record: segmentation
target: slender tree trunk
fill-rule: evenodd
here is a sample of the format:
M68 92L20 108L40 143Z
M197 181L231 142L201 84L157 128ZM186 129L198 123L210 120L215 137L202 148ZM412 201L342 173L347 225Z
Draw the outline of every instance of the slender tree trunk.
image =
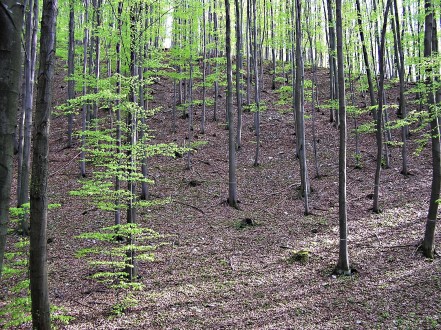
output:
M128 168L128 174L127 191L129 195L127 207L127 224L137 224L136 199L136 183L133 177L136 172L136 153L135 153L137 141L137 117L136 110L129 110L127 116L127 140L129 141L130 147L127 152ZM137 61L136 56L136 47L137 39L135 33L137 33L136 22L139 13L137 4L130 4L130 28L131 32L130 39L130 73L133 78L137 75L137 70L136 65ZM127 251L127 262L126 273L127 271L129 281L135 281L138 272L136 260L136 252L133 248ZM129 101L132 102L136 102L135 89L132 87L130 92ZM134 238L130 237L128 244L134 245L135 243Z
M19 207L29 202L29 191L30 169L31 164L30 160L32 127L32 120L34 93L34 87L35 69L37 45L38 6L38 0L29 1L29 8L26 19L25 47L26 47L25 55L24 76L24 80L25 90L23 98L24 110L24 120L23 137L21 166L19 183L20 183L19 193L17 206ZM29 233L28 215L23 215L21 222L21 230L23 234L27 236Z
M426 68L426 84L428 89L427 98L428 108L431 118L430 128L431 132L432 170L432 179L430 200L423 242L421 247L424 255L429 258L434 258L435 242L435 230L439 205L438 201L440 197L441 175L441 161L440 142L439 115L434 108L435 100L433 89L433 68ZM432 0L425 0L425 14L424 47L424 57L429 58L433 56L434 49L433 39L434 26L436 23L434 18L433 9L434 9Z
M218 19L216 11L217 9L217 5L216 7L217 0L214 0L214 11L213 15L214 27L214 34L215 48L214 52L215 62L215 66L214 70L216 76L214 84L214 104L213 121L217 121L218 98L219 90L218 73L219 75L218 62L218 58L219 54L218 47Z
M81 140L80 166L80 173L82 177L86 177L86 161L85 156L86 140L84 134L87 128L87 121L88 105L84 104L82 107L82 132L83 134ZM83 48L83 79L87 80L86 79L87 71L87 59L89 43L89 30L87 26L88 19L89 13L88 14L89 6L89 0L84 0L85 12L85 16L84 21L87 23L84 29ZM84 97L87 93L87 85L85 81L83 82L82 93Z
M44 0L41 26L40 49L40 65L38 73L36 112L34 127L33 140L32 179L30 193L30 250L29 265L32 308L32 317L33 329L44 330L51 329L48 290L47 255L47 208L48 204L47 187L48 175L49 131L52 103L52 89L55 64L55 43L57 8L57 0Z
M336 54L335 35L335 31L333 10L333 0L327 0L328 18L329 40L329 53L330 85L330 99L334 101L337 97L338 92L337 89L337 72ZM338 112L331 106L330 115L330 122L335 122L338 127Z
M116 85L116 91L118 95L118 98L116 102L116 154L118 155L122 152L121 147L122 147L121 134L121 111L120 106L121 84L121 80L120 76L121 72L121 52L122 30L122 23L121 18L123 10L123 1L118 1L118 10L117 23L118 37L116 45L116 73L118 77ZM115 225L121 224L121 217L120 200L117 198L115 201L116 210L115 211ZM117 193L121 190L120 174L117 173L115 177L115 184L114 188ZM118 157L118 166L122 165L121 164L121 159L122 158Z
M254 97L255 105L254 120L256 140L256 144L254 162L253 166L259 166L260 142L260 92L259 85L258 62L258 52L257 50L258 46L257 35L258 37L257 30L257 15L256 0L252 0L253 6L253 58L254 78L255 82L254 89Z
M399 16L397 0L394 0L395 28L394 38L395 42L395 48L397 63L398 75L399 73L400 86L399 107L398 114L401 118L406 119L407 115L405 99L405 92L404 88L405 80L404 50L403 49L401 37ZM408 126L404 124L401 128L401 136L403 144L401 149L402 153L402 168L401 173L404 175L408 175L407 154L407 146Z
M339 275L351 275L348 248L347 212L346 183L347 185L346 164L347 158L346 151L347 139L346 116L346 101L345 88L343 42L342 13L342 0L336 0L336 22L337 44L338 77L339 115L339 138L340 142L339 153L339 239L339 256L335 272Z
M21 35L22 31L24 6L23 1L6 1L0 2L0 109L0 144L0 277L2 276L4 255L6 242L7 227L9 222L9 209L10 193L13 169L14 136L18 104L19 86L19 78L21 74L22 55L21 52Z
M275 33L275 29L274 8L274 1L270 1L270 6L271 6L270 10L271 18L271 38L272 46L271 44L272 60L272 80L271 89L274 90L276 89L276 54Z
M242 27L242 12L241 1L235 0L236 25L235 29L236 33L236 87L237 116L237 134L236 141L237 145L236 148L239 149L241 148L242 134L242 96L241 92L242 68Z
M228 202L230 206L236 208L238 207L237 200L237 180L236 171L237 167L236 152L235 130L233 108L233 89L232 66L231 36L230 4L229 0L225 0L226 38L226 47L227 69L227 100L226 104L229 121L228 130L229 128L229 140L228 144L229 156L229 193Z
M294 110L296 113L296 131L297 151L299 158L300 167L301 185L300 194L304 201L304 214L307 215L310 213L309 204L309 184L306 157L305 131L304 122L304 69L302 51L302 33L301 22L302 18L301 11L301 5L300 0L295 0L296 10L296 21L295 25L296 39L296 47L295 51L296 71L294 99Z
M382 135L383 123L383 105L384 77L385 73L384 71L385 67L384 63L385 43L385 39L387 24L387 19L391 2L391 0L387 0L384 16L384 20L381 35L380 43L378 51L379 67L379 74L378 101L378 105L376 117L376 131L377 153L376 169L375 176L374 186L373 207L373 212L378 213L381 211L379 207L379 195L380 179L382 163L383 147Z
M68 54L68 99L75 99L75 82L73 77L75 70L75 17L75 4L74 0L69 0L69 31ZM69 148L72 147L73 121L73 112L68 115L68 131L67 133L68 137L68 141L67 145Z
M206 109L206 56L206 31L205 10L205 0L202 0L203 12L203 20L202 18L203 24L203 55L202 62L203 60L202 77L202 85L203 83L202 90L203 95L202 98L203 105L202 103L201 124L201 134L205 134Z
M369 58L365 41L363 26L362 16L360 2L359 0L356 0L357 19L359 32L360 40L362 46L363 58L366 71L366 74L368 82L369 93L370 97L371 105L372 106L376 105L376 102L374 92L374 86L372 81L372 77L371 70L369 63ZM375 111L372 112L375 114Z
M247 0L247 11L246 32L246 47L247 55L246 53L247 73L246 72L247 79L246 95L247 99L246 104L249 106L251 103L251 31L251 0Z
M95 85L94 92L97 94L99 91L98 85L100 77L100 70L101 66L100 61L101 54L100 39L101 17L101 0L93 0L94 14L96 17L96 24L94 33L95 37L94 36L95 52L94 72L95 78ZM98 118L98 106L96 101L93 106L93 118L96 119ZM95 125L96 129L98 129L98 124ZM91 54L92 57L92 51Z

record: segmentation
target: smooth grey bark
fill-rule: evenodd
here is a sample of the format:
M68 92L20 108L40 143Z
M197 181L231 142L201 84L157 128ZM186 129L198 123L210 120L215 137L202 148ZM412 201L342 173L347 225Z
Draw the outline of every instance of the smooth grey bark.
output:
M271 25L271 39L272 43L271 47L272 57L272 80L271 89L274 90L276 89L276 55L275 34L275 28L274 9L274 5L273 1L270 0L270 5Z
M297 152L299 159L301 183L301 197L303 197L304 205L304 214L306 215L310 214L309 201L309 182L306 155L305 130L304 121L304 68L302 50L302 37L303 39L301 24L302 16L300 0L296 0L295 3L296 11L295 34L296 41L295 54L296 69L294 97L294 107L296 122L296 142Z
M254 120L254 124L256 140L256 144L254 162L254 166L259 166L260 144L260 91L259 84L258 61L258 54L257 50L258 46L257 35L257 15L256 0L252 0L253 10L253 25L253 58L254 80L254 99L255 105Z
M369 58L365 41L363 26L362 16L360 2L359 0L356 0L357 20L360 39L360 41L362 46L363 58L366 72L366 76L368 81L368 86L371 106L372 106L376 105L376 101L374 91L374 86L373 84L371 70L369 62Z
M21 48L21 35L23 23L23 18L24 6L23 1L13 1L5 0L0 3L0 113L0 277L2 276L4 255L6 242L7 227L9 222L9 209L10 193L13 169L14 136L18 104L19 86L19 78L21 74L21 64L22 59Z
M202 92L203 94L202 99L202 103L201 124L201 128L200 130L201 134L205 134L206 109L206 65L206 59L207 55L206 48L206 30L205 9L205 0L202 0L203 12L203 20L202 18L203 24L203 46L202 44L203 49L202 62L203 66L202 71ZM175 84L174 87L175 89Z
M385 73L384 71L385 67L384 63L385 43L385 39L387 24L387 19L389 11L391 4L391 0L388 0L386 4L384 15L384 19L380 38L380 42L378 50L379 70L378 102L378 105L376 117L376 132L377 154L376 167L374 183L373 208L373 212L378 213L381 211L379 207L379 195L380 179L382 163L383 149L382 133L383 127L383 108L384 98L383 94L384 90L384 79Z
M215 70L216 79L214 82L214 98L213 121L217 121L218 98L219 91L218 72L219 74L218 61L219 52L218 47L218 26L217 5L216 7L217 0L214 0L213 24L214 32L214 40L215 44L214 55L215 59L214 72Z
M140 118L141 124L139 130L139 141L143 144L147 144L146 138L146 133L147 127L146 118L148 111L149 104L148 103L148 97L144 97L145 91L145 86L144 75L148 70L147 66L143 64L141 60L139 60L138 68L139 90L139 97L138 104L144 111ZM141 172L144 179L141 183L141 194L140 199L145 200L149 199L149 189L147 180L149 171L148 170L148 161L145 149L142 153L141 162ZM144 45L140 41L138 52L138 59L148 58L148 45ZM141 12L145 15L145 6L142 6ZM148 26L147 19L146 21L146 29Z
M332 100L337 99L338 90L337 75L337 66L336 59L335 24L333 12L333 0L327 0L328 20L329 57L330 86L330 99ZM330 122L335 122L338 127L338 112L331 107L330 112Z
M123 8L123 1L119 1L118 4L117 28L118 32L118 40L116 44L116 72L118 79L116 85L116 91L119 97L116 101L116 153L119 154L121 153L122 142L121 131L121 111L120 106L121 84L121 80L120 76L121 72L121 51L122 29L122 23L121 19ZM120 200L117 198L115 201L116 208L114 217L115 225L119 225L121 222L121 217ZM115 177L115 184L114 188L117 193L121 189L120 174L117 173ZM121 164L121 160L118 156L118 166L122 165Z
M345 85L344 66L343 43L342 12L342 0L336 0L336 23L337 45L337 59L338 63L337 70L338 80L339 118L339 203L339 255L337 264L334 272L339 275L350 275L351 271L349 259L348 246L347 213L347 200L346 196L347 176L346 169L347 157L346 153L347 139L346 114L346 104Z
M225 6L226 32L225 36L226 40L227 75L227 93L226 110L229 119L228 132L229 137L228 141L229 163L229 193L228 202L231 207L238 208L237 195L237 177L236 173L237 167L236 150L235 131L233 107L233 88L232 65L231 35L230 1L229 0L225 0Z
M68 99L75 99L75 81L73 77L75 70L75 8L75 4L74 0L69 0L69 27L68 50ZM68 140L67 147L72 147L73 121L73 113L69 113L68 116L68 132L67 130Z
M246 73L246 103L248 107L251 103L251 8L250 10L251 4L251 0L247 0L247 9L246 32L246 64L247 68Z
M127 166L128 170L127 189L129 196L127 206L127 224L137 224L136 199L136 183L131 174L136 172L136 156L134 152L137 142L137 121L136 114L131 111L128 111L127 116L127 139L131 147L127 149L127 158L128 162ZM138 13L138 9L136 4L130 4L130 28L131 32L130 37L130 72L132 77L137 76L136 55L136 36L135 34L137 30L136 26ZM136 251L132 249L127 251L127 265L125 270L130 281L135 281L137 277L138 269L136 261ZM129 102L136 102L135 90L133 86L132 87L129 96ZM128 244L134 245L135 243L134 238L130 237Z
M404 56L404 52L401 37L401 33L399 16L397 0L394 0L394 24L391 25L394 27L394 47L395 49L397 66L400 84L399 108L398 112L398 116L406 120L407 115L405 99L405 75ZM401 172L404 176L409 174L407 160L407 146L408 126L404 124L401 128L401 136L403 145L401 150L402 154L402 168Z
M47 184L49 173L48 165L49 145L49 132L52 103L52 90L55 62L57 0L44 0L41 25L40 49L36 105L35 119L33 131L33 140L32 174L30 190L30 245L29 268L30 284L32 307L32 319L33 329L44 330L51 328L50 317L48 289L47 254L47 209L48 205Z
M236 36L236 90L237 116L237 128L236 145L236 149L240 149L242 141L242 96L241 92L242 68L242 62L243 58L242 49L242 12L241 1L235 0L235 6L236 24L235 28Z
M440 197L441 175L440 133L439 124L439 116L434 108L435 100L435 96L433 90L433 68L426 68L426 84L428 89L427 98L428 108L431 118L430 126L431 134L432 171L432 177L431 190L428 213L426 223L424 237L421 247L424 255L429 258L433 258L435 249L435 230L437 221L437 217L439 205L438 201ZM433 37L435 22L433 11L433 4L432 0L425 0L425 18L424 41L424 58L431 58L435 50L434 48Z
M87 128L87 121L88 105L84 104L82 107L82 134L81 141L80 164L80 173L82 177L86 177L86 162L85 157L86 139L84 134ZM88 55L89 39L90 39L88 26L86 24L84 29L83 46L83 79L85 79L87 75L88 61ZM85 12L84 21L88 23L89 11L89 6L90 0L84 0ZM84 97L87 93L87 85L84 80L82 88L82 94Z
M93 41L95 52L95 58L93 63L95 79L95 86L94 91L96 95L99 91L98 84L100 77L100 73L101 63L100 65L101 49L100 35L99 31L101 26L101 0L92 0L92 4L94 9L94 15L96 18L93 34L94 36ZM93 118L96 119L98 118L98 106L96 102L94 102L93 107ZM98 129L98 125L96 123L95 129ZM92 50L90 55L92 58Z
M311 113L312 119L313 149L315 170L315 177L320 179L320 174L318 160L318 153L316 131L316 111L317 89L317 73L316 75L317 68L315 58L313 51L313 39L309 27L307 30L308 40L311 51L312 80L311 93L311 103L312 109ZM306 20L309 26L310 21L309 16L311 13L311 9L310 4L311 3L307 2L307 7Z
M25 33L25 47L24 82L25 90L23 96L23 104L24 108L23 115L23 140L21 146L21 158L18 182L20 184L17 205L17 207L21 207L25 204L29 202L29 186L31 161L30 157L31 149L32 121L34 93L35 66L36 62L38 19L38 0L31 0L28 5L28 10L26 14ZM28 216L24 215L21 220L21 230L22 234L27 236L29 233L29 227Z

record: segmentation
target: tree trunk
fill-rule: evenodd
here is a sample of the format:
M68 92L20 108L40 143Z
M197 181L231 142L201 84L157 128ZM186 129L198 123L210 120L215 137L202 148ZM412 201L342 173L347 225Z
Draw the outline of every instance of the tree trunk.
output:
M57 7L57 0L44 0L41 26L40 49L40 63L38 75L36 110L33 138L32 176L30 194L30 252L29 263L33 329L44 330L51 329L48 290L47 255L47 208L48 204L47 187L48 174L49 131L52 103L52 89L55 64L55 42Z
M346 115L345 77L344 76L343 34L342 21L342 0L336 0L336 22L337 44L338 77L339 115L339 172L339 252L339 256L335 272L339 275L350 275L351 273L349 258L347 236L348 232L347 227L347 209L346 186L347 179L346 170L346 165L347 157L346 152L347 138Z
M333 9L332 0L327 0L328 18L329 40L329 59L330 81L330 99L334 101L337 97L337 65L336 60L335 29L334 24L335 24L333 16ZM334 126L338 126L338 114L332 106L330 112L330 122L334 122L337 124Z
M435 100L433 89L433 68L429 68L425 70L427 75L426 82L427 88L429 89L428 96L428 108L431 118L430 128L431 130L431 134L432 168L432 179L430 199L424 237L422 244L423 255L429 258L434 258L435 242L435 229L436 225L440 194L441 176L440 133L438 115L433 107ZM432 43L435 21L433 11L433 5L432 0L425 0L425 11L424 50L424 57L428 58L432 57L432 53L435 51L433 41Z
M81 140L80 166L80 173L82 177L86 177L86 163L85 155L86 141L84 133L85 133L87 127L87 121L88 105L84 104L82 107L82 132L83 134ZM84 97L87 93L87 85L86 81L87 69L87 60L89 41L89 30L86 24L84 29L83 48L83 78L84 80L83 82L82 93ZM91 0L84 0L85 12L85 17L84 19L87 24L88 19L89 1Z
M0 149L0 276L1 278L3 267L3 263L6 241L7 228L9 220L9 210L10 192L13 168L14 136L18 104L19 86L19 80L21 68L21 35L22 31L24 6L22 1L1 1L0 6L0 114Z
M356 0L357 19L359 32L360 40L362 46L363 58L366 71L366 76L367 76L369 92L371 104L373 107L376 103L374 92L374 86L372 80L372 76L370 67L369 63L369 59L367 49L365 42L363 27L362 16L360 2L359 0Z
M73 78L75 71L75 18L75 4L74 0L69 0L69 31L68 54L68 99L75 99L75 81ZM68 142L67 147L72 147L73 121L73 112L68 115L68 133L67 131L68 138Z
M228 202L231 207L237 208L237 177L236 175L237 163L236 159L235 130L233 108L233 89L232 66L231 33L230 5L229 0L225 0L226 26L226 47L227 69L227 100L226 104L229 121L228 129L229 131L229 142L228 146L229 154L229 195Z
M237 127L236 148L239 149L241 148L242 134L242 96L241 92L242 66L242 27L242 9L240 0L235 0L236 25L235 29L236 33L236 91L237 113Z
M380 179L382 163L382 159L383 143L382 139L383 121L383 104L384 99L383 95L384 87L384 78L385 74L384 70L385 66L384 64L385 42L387 23L387 19L391 2L391 0L387 1L383 19L384 19L380 38L380 42L378 51L379 67L379 75L378 98L378 105L376 117L376 132L377 152L376 169L374 183L373 210L375 213L379 213L381 211L379 207L379 195Z
M398 114L401 118L406 119L407 115L405 99L405 75L404 56L404 52L402 44L400 26L398 8L397 0L394 0L395 27L394 40L397 63L398 75L399 73L400 86L399 107ZM401 136L403 144L402 147L402 168L401 173L404 175L408 175L407 154L407 146L408 126L404 124L401 128Z
M21 159L20 179L18 181L20 184L17 206L19 207L29 202L29 197L30 161L31 143L32 127L32 120L34 93L34 87L35 69L37 45L38 5L38 0L29 1L29 8L26 17L26 22L25 45L26 49L25 53L24 78L25 91L23 97L24 110L23 112L24 116L23 139ZM21 222L21 228L22 234L27 236L29 233L28 215L23 215Z
M205 134L205 130L206 110L206 56L206 43L207 45L206 38L206 30L205 9L205 0L202 0L203 12L203 42L203 46L202 44L203 50L203 55L202 62L203 66L202 71L202 89L203 89L202 93L203 93L202 99L203 105L202 103L201 124L201 128L200 130L201 134Z
M253 55L254 81L255 79L254 92L255 109L254 116L254 124L256 139L256 146L255 151L254 166L259 166L260 142L260 92L259 85L258 62L258 54L257 50L258 46L257 35L257 15L256 0L252 0L253 6Z
M295 0L296 8L296 21L295 25L296 39L295 55L296 67L295 88L294 93L294 107L296 122L296 131L297 153L299 157L301 184L301 196L304 200L304 214L307 215L310 213L309 204L309 183L306 156L305 131L304 120L304 69L302 51L302 36L301 21L302 17L301 12L301 5L299 0Z

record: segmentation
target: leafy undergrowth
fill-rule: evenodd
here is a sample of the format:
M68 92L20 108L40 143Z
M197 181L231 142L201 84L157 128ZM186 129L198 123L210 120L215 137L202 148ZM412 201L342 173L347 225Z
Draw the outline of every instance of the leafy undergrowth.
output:
M361 169L354 169L354 134L349 134L348 167L348 212L351 265L359 271L352 277L331 276L338 253L338 132L329 121L328 109L317 112L317 135L320 178L314 178L313 164L311 118L307 119L308 163L313 191L310 198L313 215L303 216L303 202L298 198L299 166L294 154L295 140L293 118L287 106L277 105L278 94L269 89L269 77L265 77L265 92L261 95L268 109L262 114L261 166L253 167L255 145L251 113L244 113L243 144L238 156L238 191L240 210L229 208L225 203L228 193L227 132L224 128L224 97L220 98L219 122L212 122L212 107L208 107L206 133L199 134L200 106L195 106L195 128L192 141L204 140L192 156L190 170L185 170L187 158L155 157L149 160L150 175L156 183L150 187L151 198L171 198L172 202L142 210L138 216L140 223L165 236L165 244L155 252L155 261L143 264L138 274L145 289L132 293L128 302L120 301L115 291L88 278L92 271L84 260L75 258L76 251L91 243L74 238L82 233L95 231L113 224L112 216L89 206L68 193L79 187L78 148L66 149L66 118L59 116L52 123L50 162L51 174L49 185L50 202L63 205L49 218L49 247L50 299L53 304L64 307L73 319L64 329L389 329L438 328L441 323L441 302L439 298L441 267L439 259L426 260L416 250L423 233L430 188L431 167L430 154L427 149L416 156L418 133L410 138L409 166L413 175L406 177L400 174L401 152L398 147L391 147L391 168L382 171L381 202L383 212L377 215L371 212L375 155L375 142L372 133L361 135ZM155 92L151 106L162 106L163 110L148 121L155 134L154 142L175 142L183 147L188 136L186 119L178 119L178 132L171 132L173 86L169 80L165 79L152 86ZM326 71L319 71L320 103L328 92ZM300 262L291 259L293 251L307 251L309 256ZM127 303L116 318L112 310L118 303ZM386 92L389 103L396 99L396 88ZM56 85L57 100L63 101L64 90ZM399 140L399 130L392 132L394 140ZM311 106L306 104L306 113L311 116ZM362 121L370 120L369 115L363 114ZM348 119L351 130L354 121Z

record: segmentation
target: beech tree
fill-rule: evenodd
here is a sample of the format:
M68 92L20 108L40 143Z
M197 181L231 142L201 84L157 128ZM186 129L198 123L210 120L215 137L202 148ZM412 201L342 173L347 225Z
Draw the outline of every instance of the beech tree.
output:
M435 242L435 230L437 219L439 203L441 183L441 153L440 140L439 115L436 103L441 102L440 91L439 89L434 88L434 69L430 63L426 69L427 101L428 111L430 115L430 132L431 142L432 164L432 179L429 206L423 242L421 247L424 255L429 258L434 258ZM424 41L424 57L430 59L437 50L436 22L433 10L433 0L425 0L425 18Z
M24 6L24 1L13 1L5 0L0 3L0 113L0 278L2 274L4 254L5 252L7 228L9 220L9 209L10 193L13 169L14 136L18 104L19 86L19 79L21 71L21 38L23 22Z
M55 43L57 8L57 0L44 0L41 24L41 30L38 78L35 120L33 130L33 144L32 173L30 193L30 250L29 263L33 329L44 330L51 329L48 290L47 253L47 211L48 207L47 184L49 173L48 165L49 161L49 131L52 106L52 89L55 64Z
M226 31L225 38L227 65L227 98L226 109L228 120L228 132L229 140L228 138L229 163L229 194L228 201L229 205L236 208L238 207L237 200L237 180L236 171L237 167L236 152L236 141L233 108L233 88L232 65L231 27L230 6L229 0L225 0L225 7Z
M336 0L336 23L337 45L337 74L338 78L339 120L339 201L339 255L337 265L335 271L338 275L350 275L351 273L349 258L347 237L348 233L347 226L347 209L346 186L347 179L346 168L346 144L347 140L346 115L346 106L345 83L344 70L343 39L342 16L342 0Z
M378 99L378 105L376 115L376 132L377 152L376 169L374 183L373 210L376 214L380 212L379 201L379 196L380 180L381 170L383 158L383 142L382 138L383 130L383 119L384 117L383 112L384 98L383 91L384 93L385 65L385 45L386 39L387 19L389 11L391 4L391 0L387 0L384 16L380 42L378 50L379 68L379 74Z

